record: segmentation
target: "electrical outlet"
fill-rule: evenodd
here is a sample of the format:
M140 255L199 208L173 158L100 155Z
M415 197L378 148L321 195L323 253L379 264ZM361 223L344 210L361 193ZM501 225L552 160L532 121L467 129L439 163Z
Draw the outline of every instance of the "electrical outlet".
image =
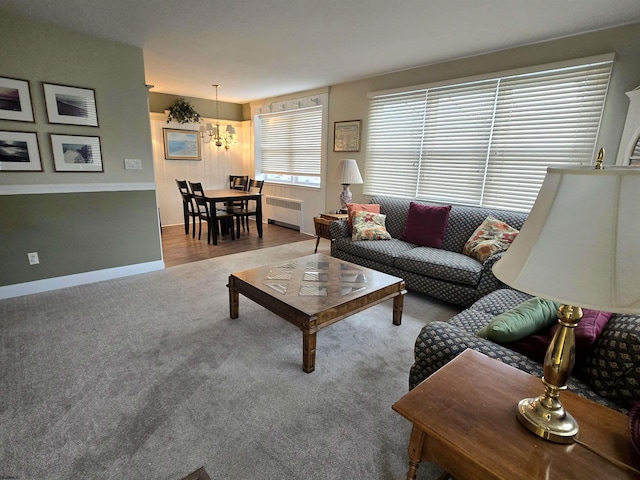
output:
M124 159L125 169L128 170L140 170L142 169L141 160L139 159Z
M34 265L39 264L39 260L38 253L36 252L32 252L27 254L29 262L30 265Z

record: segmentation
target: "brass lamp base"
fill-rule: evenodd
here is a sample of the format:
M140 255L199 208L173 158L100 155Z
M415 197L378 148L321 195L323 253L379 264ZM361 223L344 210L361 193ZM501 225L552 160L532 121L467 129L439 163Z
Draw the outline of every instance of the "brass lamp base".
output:
M559 399L560 392L567 389L567 384L574 364L575 354L575 345L574 330L582 317L582 308L568 305L561 305L558 311L559 327L555 333L546 353L544 363L544 375L541 380L545 387L545 392L540 397L523 399L518 403L517 417L521 424L537 436L553 442L567 444L573 443L579 429L577 422L564 408Z
M579 429L577 422L560 404L558 408L548 408L545 404L545 395L537 398L530 398L521 400L518 404L517 417L521 424L537 436L556 443L569 444L574 442L574 437L577 436Z

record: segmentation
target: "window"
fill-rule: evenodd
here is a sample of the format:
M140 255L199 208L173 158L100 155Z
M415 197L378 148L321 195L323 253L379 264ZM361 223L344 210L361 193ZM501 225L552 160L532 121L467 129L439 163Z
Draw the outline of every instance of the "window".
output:
M612 65L612 55L551 67L540 67L533 71L512 73L485 79L397 92L373 94L370 101L367 157L364 194L396 196L451 203L528 211L534 203L548 167L592 162Z
M256 153L263 179L268 181L316 187L320 187L322 148L322 122L323 116L322 105L275 113L261 114L256 117L257 144Z

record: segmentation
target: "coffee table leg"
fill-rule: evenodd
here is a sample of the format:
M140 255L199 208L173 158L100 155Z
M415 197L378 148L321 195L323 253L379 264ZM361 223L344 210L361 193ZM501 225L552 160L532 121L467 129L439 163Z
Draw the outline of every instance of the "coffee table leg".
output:
M229 290L229 299L230 317L233 319L238 318L239 314L239 292L235 287L234 276L229 276L229 282L228 286Z
M404 296L406 292L404 289L404 282L402 285L402 291L394 298L393 303L393 325L401 325L401 321L402 317Z
M306 373L312 373L315 369L316 345L316 332L313 333L303 332L303 371Z

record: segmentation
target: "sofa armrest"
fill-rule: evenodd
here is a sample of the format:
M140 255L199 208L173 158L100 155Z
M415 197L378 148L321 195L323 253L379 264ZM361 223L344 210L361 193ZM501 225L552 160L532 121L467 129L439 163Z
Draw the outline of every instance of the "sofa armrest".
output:
M483 297L489 293L499 289L510 289L510 287L506 285L495 277L492 271L492 267L497 261L501 259L505 252L503 251L490 256L482 265L482 272L476 289L474 301Z
M409 389L413 388L466 349L471 348L488 356L536 376L542 376L542 366L522 355L507 348L477 336L445 322L431 322L422 328L416 340L414 350L414 363L410 370Z
M340 238L350 238L351 234L347 220L336 220L331 223L329 227L329 232L332 240Z

